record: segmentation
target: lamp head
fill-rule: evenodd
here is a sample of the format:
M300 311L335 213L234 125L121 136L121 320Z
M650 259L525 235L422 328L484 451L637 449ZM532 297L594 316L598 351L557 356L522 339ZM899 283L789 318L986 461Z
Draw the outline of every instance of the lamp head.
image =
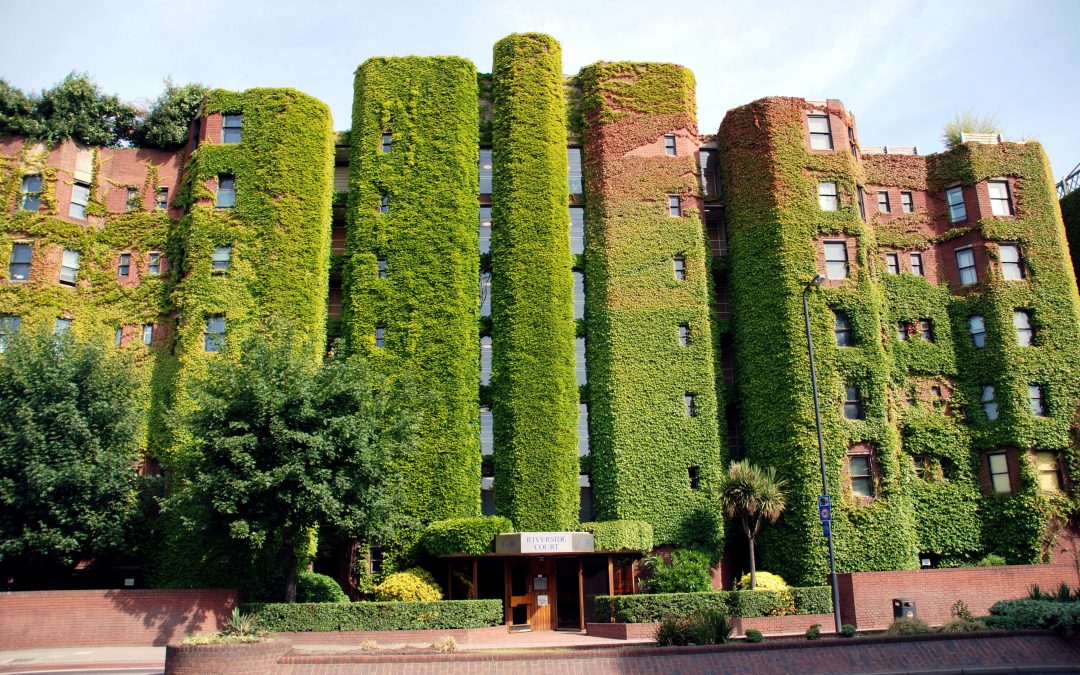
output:
M825 277L820 274L818 274L811 280L810 284L814 286L819 286L826 280Z

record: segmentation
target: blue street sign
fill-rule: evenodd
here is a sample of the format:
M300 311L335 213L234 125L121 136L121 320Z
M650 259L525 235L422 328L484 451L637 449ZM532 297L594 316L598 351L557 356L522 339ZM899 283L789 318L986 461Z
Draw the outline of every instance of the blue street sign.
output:
M831 498L827 495L818 496L818 507L819 517L822 522L825 523L831 520Z
M822 520L823 529L823 533L826 538L831 536L831 520Z

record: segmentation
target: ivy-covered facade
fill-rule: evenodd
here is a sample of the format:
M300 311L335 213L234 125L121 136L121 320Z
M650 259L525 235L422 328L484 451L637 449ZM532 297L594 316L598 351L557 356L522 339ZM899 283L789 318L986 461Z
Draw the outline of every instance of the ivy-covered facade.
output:
M815 504L821 485L801 298L809 302L838 565L842 572L970 564L994 553L1015 564L1047 560L1080 499L1080 301L1046 157L1038 143L967 144L930 156L861 147L854 121L839 102L769 97L729 111L715 136L697 129L694 74L677 64L601 62L564 77L559 44L551 36L520 33L496 43L491 75L458 57L372 57L355 71L352 129L335 135L327 106L290 88L208 93L185 148L174 152L0 141L0 270L0 339L14 330L59 329L135 351L146 390L146 456L181 477L190 457L176 420L191 403L183 390L209 360L236 348L251 331L289 326L300 350L317 360L328 348L363 352L378 368L418 379L425 420L416 452L398 467L405 483L404 514L417 523L396 541L368 542L389 552L387 571L426 555L482 554L492 537L510 532L589 531L604 550L641 553L657 546L702 546L718 561L725 549L724 524L711 490L731 459L774 467L786 484L788 511L760 536L759 566L798 584L821 584L828 564Z

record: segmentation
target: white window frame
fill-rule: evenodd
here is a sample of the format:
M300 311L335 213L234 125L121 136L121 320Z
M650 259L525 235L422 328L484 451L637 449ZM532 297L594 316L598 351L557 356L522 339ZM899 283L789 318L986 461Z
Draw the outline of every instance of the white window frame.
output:
M988 195L990 202L992 215L999 217L1014 217L1015 213L1012 199L1010 186L1008 181L1003 179L991 180L987 182Z
M978 283L978 274L974 254L973 246L969 246L971 245L955 249L954 254L957 266L959 280L961 286L970 286ZM970 264L962 264L961 256L970 257Z
M821 211L832 212L838 211L839 205L838 187L836 181L822 181L818 183L818 203Z
M1001 268L1001 272L1003 279L1010 280L1023 280L1025 277L1023 263L1021 256L1019 245L1014 242L1003 242L998 244L999 261Z
M829 279L847 279L850 275L850 267L846 241L840 240L825 240L823 244L824 258L826 270L826 277ZM836 252L843 251L843 258L830 258L830 251ZM842 275L837 273L841 268L837 266L842 266Z
M988 471L992 488L994 492L1003 494L1012 492L1011 479L1009 468L1008 455L1004 452L987 453L987 459Z
M963 186L954 186L946 190L946 201L948 206L950 222L961 222L967 219L966 206L964 199Z

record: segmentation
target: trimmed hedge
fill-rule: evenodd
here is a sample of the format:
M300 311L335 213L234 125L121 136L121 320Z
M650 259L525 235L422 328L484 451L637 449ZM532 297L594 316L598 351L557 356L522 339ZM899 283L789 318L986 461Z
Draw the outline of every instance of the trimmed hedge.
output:
M594 546L596 551L620 551L627 550L649 552L654 548L653 528L648 522L631 520L614 520L609 521L581 523L577 528L581 531L593 533L594 539Z
M513 524L509 519L500 516L483 517L454 518L434 522L429 525L422 536L421 542L428 553L434 556L442 556L460 554L477 556L492 552L494 538L499 534L513 531Z
M304 603L349 603L349 598L336 580L326 575L305 570L299 573L297 577L297 601Z
M989 628L1009 630L1038 629L1055 629L1070 635L1080 627L1080 601L1063 602L1051 600L1018 599L997 602L990 609L990 616L984 621Z
M616 596L598 595L595 599L595 609L597 620L602 622L613 620L628 623L649 623L658 622L666 616L687 616L696 612L720 610L733 617L748 618L780 614L820 614L832 612L831 587L817 587L791 588L789 597L794 597L794 608L783 598L784 592L766 591L720 591L697 593L675 593L620 595Z
M372 631L477 628L501 625L504 619L502 600L455 600L434 602L361 602L348 604L326 603L264 603L243 605L243 611L252 616L258 629L271 632L356 631Z

